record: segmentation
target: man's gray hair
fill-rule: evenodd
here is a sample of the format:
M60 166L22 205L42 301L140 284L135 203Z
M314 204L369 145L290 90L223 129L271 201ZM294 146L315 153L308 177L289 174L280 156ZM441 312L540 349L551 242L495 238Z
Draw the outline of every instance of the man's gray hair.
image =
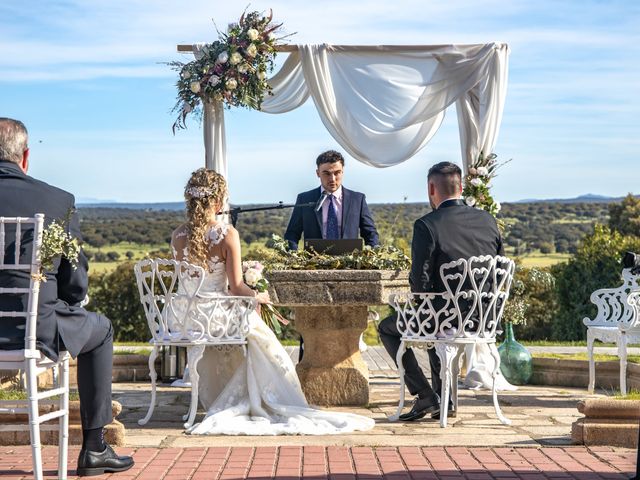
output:
M28 133L26 127L21 121L8 118L0 117L0 160L5 160L18 164L22 161L24 152L28 149Z

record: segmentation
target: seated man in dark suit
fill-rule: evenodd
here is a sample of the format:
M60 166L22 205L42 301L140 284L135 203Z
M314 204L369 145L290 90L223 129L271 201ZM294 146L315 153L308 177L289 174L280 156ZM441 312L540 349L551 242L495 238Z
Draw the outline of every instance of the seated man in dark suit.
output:
M316 160L316 173L321 182L321 186L297 195L296 205L311 203L316 206L294 207L284 238L288 241L290 249L297 250L301 236L304 235L304 239L353 239L362 237L366 245L375 246L379 244L379 237L364 194L346 189L342 185L344 169L344 157L337 151L329 150L319 155ZM303 355L303 341L301 337L299 356L301 362Z
M344 170L344 158L339 152L331 150L319 155L316 160L316 174L320 178L321 186L297 195L296 205L313 203L315 206L294 207L284 238L288 241L290 249L297 250L300 237L304 234L304 239L353 239L362 237L366 245L375 246L379 243L378 233L368 207L364 194L347 189L342 186L342 182Z
M433 166L428 172L428 194L432 211L415 221L412 242L412 263L410 275L410 288L413 293L431 292L440 293L446 290L440 276L440 265L463 258L482 255L503 255L503 249L501 237L494 217L486 211L467 206L461 198L462 189L461 170L457 165L449 162L442 162ZM441 390L439 358L433 348L428 350L433 387L429 383L419 366L412 350L408 349L402 359L405 370L406 384L411 394L417 397L410 412L400 416L401 421L416 420L430 413L433 418L438 418L440 409L439 396ZM381 322L379 326L379 333L382 342L391 357L395 361L401 338L396 326L396 315L392 315ZM450 416L456 416L449 404Z
M37 325L37 348L50 359L57 359L60 351L67 350L77 361L77 382L80 399L80 413L83 432L83 443L78 460L77 475L82 476L98 475L107 472L127 471L134 463L130 456L118 456L103 440L103 427L112 422L111 384L113 345L113 329L109 318L87 311L79 306L88 291L88 261L81 251L76 270L65 257L55 260L53 270L45 272L46 281L40 284ZM27 175L29 150L27 131L22 122L7 118L0 118L0 215L11 217L32 217L37 213L44 213L46 225L55 220L62 224L70 215L69 232L81 242L78 217L75 211L73 195ZM24 349L24 323L4 322L0 326L0 350ZM29 272L1 271L0 287L29 287ZM24 298L12 295L3 295L0 299L0 310L24 310ZM23 255L31 256L32 236L25 230L23 237ZM12 245L7 245L0 255L13 256Z

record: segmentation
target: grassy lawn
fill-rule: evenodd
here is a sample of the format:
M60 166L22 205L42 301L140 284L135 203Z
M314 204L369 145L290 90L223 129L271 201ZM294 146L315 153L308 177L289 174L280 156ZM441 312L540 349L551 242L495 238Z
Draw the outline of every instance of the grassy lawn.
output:
M636 390L632 390L625 395L622 395L619 393L614 396L615 399L624 400L640 400L640 391Z
M121 243L106 245L98 249L89 245L85 245L84 248L88 253L101 252L105 253L110 252L116 252L120 255L120 259L115 261L99 262L92 260L90 263L90 271L100 273L113 270L121 263L128 260L125 254L129 251L133 253L132 261L136 261L147 257L150 252L165 248L169 248L167 244L141 244L129 242L119 242Z
M524 256L518 257L520 259L522 266L527 267L538 267L536 268L548 267L558 263L567 261L570 257L570 254L556 253L547 254L537 253L532 253Z
M16 388L5 389L0 389L0 401L5 401L26 400L27 396L27 391ZM74 401L79 399L79 395L77 391L71 390L69 394L69 400ZM46 400L55 400L60 397L57 395ZM38 391L44 391L47 389L41 389Z
M537 352L532 354L532 356L542 358L553 358L573 360L588 360L587 352L583 352L571 354L550 353L544 352ZM594 354L595 361L619 361L617 355L601 354ZM635 363L640 363L640 355L628 355L627 358L628 362Z

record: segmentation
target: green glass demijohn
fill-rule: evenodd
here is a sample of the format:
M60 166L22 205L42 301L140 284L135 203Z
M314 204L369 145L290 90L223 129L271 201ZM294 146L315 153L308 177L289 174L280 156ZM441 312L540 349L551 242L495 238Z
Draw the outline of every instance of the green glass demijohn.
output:
M511 322L506 322L506 329L505 340L498 348L501 364L501 371L505 378L511 383L517 385L522 385L527 384L531 377L533 372L533 363L531 354L525 347L515 340L513 332L513 326Z

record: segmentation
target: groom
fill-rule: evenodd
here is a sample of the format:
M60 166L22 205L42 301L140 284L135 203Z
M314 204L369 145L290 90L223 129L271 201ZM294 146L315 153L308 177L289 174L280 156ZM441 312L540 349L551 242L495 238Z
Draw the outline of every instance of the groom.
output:
M67 350L77 361L77 381L80 400L80 412L83 435L83 442L77 465L77 475L82 476L99 475L108 472L120 472L130 469L135 462L128 456L119 456L103 440L103 427L112 422L111 387L113 343L113 329L109 318L87 311L79 305L86 295L88 287L88 265L86 257L80 252L76 270L65 257L56 261L52 270L45 272L47 281L40 284L37 324L37 348L47 357L56 360L60 351ZM0 118L0 215L11 217L32 217L37 213L44 213L47 225L54 220L64 222L69 216L69 232L81 242L78 217L75 212L74 197L69 193L28 176L29 155L27 130L22 122L7 118ZM0 325L0 350L24 349L24 325L4 320ZM29 272L0 271L0 287L29 287ZM23 310L24 299L11 295L3 295L0 299L0 310ZM31 255L32 241L27 234L23 236L24 255ZM1 250L0 255L13 255L8 244L5 252Z
M409 281L412 293L432 292L437 293L445 292L445 288L440 276L440 266L445 263L472 256L489 255L503 255L502 240L494 217L485 211L467 206L461 198L462 190L462 177L460 167L449 162L442 162L432 166L428 173L428 198L433 211L415 221L412 244L412 263ZM440 360L434 348L428 349L433 389L419 366L412 350L408 348L402 359L405 370L405 382L411 394L417 396L410 412L400 416L400 420L409 421L420 419L429 413L433 419L439 417L441 385L440 376ZM378 329L382 343L394 362L401 342L401 336L396 325L396 315L392 315L381 322ZM448 417L456 417L450 402Z

